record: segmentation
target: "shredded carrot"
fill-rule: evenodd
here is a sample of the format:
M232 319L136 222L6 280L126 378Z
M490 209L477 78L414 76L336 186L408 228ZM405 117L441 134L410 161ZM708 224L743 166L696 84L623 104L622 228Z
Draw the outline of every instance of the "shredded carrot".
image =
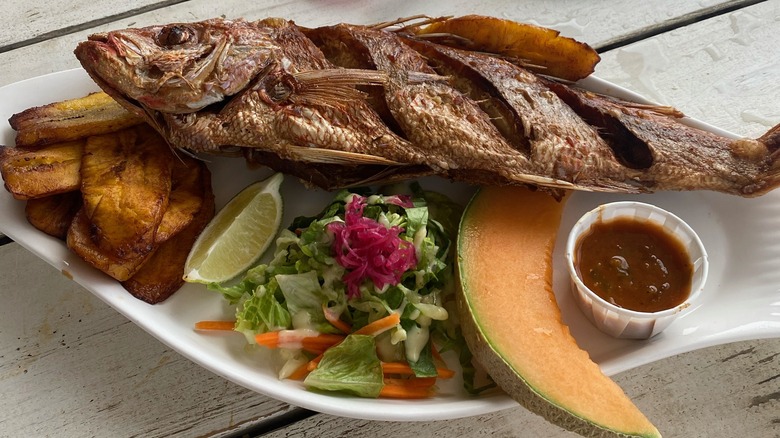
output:
M331 312L325 303L322 304L323 312L326 319L329 323L342 332L346 334L350 333L352 331L350 326L340 319L339 320L339 315L334 314L334 312Z
M303 380L307 376L310 371L308 368L310 362L306 362L294 370L287 378L293 380Z
M334 345L339 343L344 340L344 336L336 334L320 334L314 337L306 337L301 340L302 347L307 350L323 352Z
M380 392L380 397L410 399L428 398L432 393L432 387L420 387L403 385L385 384Z
M445 378L450 378L454 376L455 372L447 368L446 362L443 358L438 350L435 345L431 344L432 352L433 359L440 377Z
M307 367L308 371L312 371L317 368L323 357L322 353L307 363Z
M394 385L412 387L431 387L436 383L437 377L427 377L421 378L413 377L408 379L400 378L384 378L384 383L387 385Z
M383 374L415 375L413 370L412 370L411 366L406 363L400 362L383 362L382 364ZM438 377L443 378L450 378L454 376L455 372L447 368L440 367L436 367Z
M279 344L279 331L273 331L271 332L267 332L255 335L255 339L258 344L264 346L271 348L277 348Z
M309 361L305 363L292 372L288 378L295 380L303 380L308 374L310 372L317 368L318 365L322 359L324 353L320 353L320 354Z
M431 346L432 352L433 359L441 363L444 363L444 361L438 350L432 342Z
M441 367L436 367L438 377L446 379L451 378L455 376L455 371L454 371L450 369Z
M256 335L255 339L258 344L270 348L301 348L318 354L343 340L345 336L336 334L319 334L312 336L305 336L299 335L291 330L282 330L263 333Z
M393 327L400 323L400 315L394 312L367 325L354 332L356 334L376 336Z
M203 321L196 322L194 328L197 330L221 330L230 331L234 330L235 325L235 321L216 321L207 320Z

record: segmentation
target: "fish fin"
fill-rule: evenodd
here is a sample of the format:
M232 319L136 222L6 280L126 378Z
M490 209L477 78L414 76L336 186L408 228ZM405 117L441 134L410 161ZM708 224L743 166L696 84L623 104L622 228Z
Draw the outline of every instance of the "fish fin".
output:
M335 69L326 69L305 71L293 74L294 82L293 89L288 98L290 102L303 105L315 105L336 106L344 100L359 100L367 97L366 93L355 87L362 86L384 86L389 79L385 72L374 70L333 68Z
M665 116L676 118L682 118L686 116L679 110L673 107L660 105L638 103L627 101L621 103L627 107L653 112L660 115Z
M339 150L291 145L286 145L284 149L287 156L296 160L327 164L350 165L388 165L397 166L406 164L377 156Z
M445 21L453 17L452 16L440 17L432 17L422 14L404 17L403 17L390 21L376 23L367 27L378 30L386 29L398 32L404 32L408 29L413 29L440 21ZM395 27L403 25L400 29Z
M406 80L408 84L415 84L437 82L446 82L450 80L449 77L436 74L420 72L412 71L406 72Z
M769 152L769 169L764 178L770 190L780 186L780 123L772 128L757 140L764 145Z
M383 168L375 173L362 179L349 182L348 187L357 187L390 183L395 182L395 177L400 174L403 175L397 166L389 166ZM420 172L419 175L412 175L412 178L429 175L431 172ZM405 181L407 178L403 178Z
M780 151L780 123L769 130L762 136L757 140L765 145L772 155L772 160L777 160L778 156L777 152Z

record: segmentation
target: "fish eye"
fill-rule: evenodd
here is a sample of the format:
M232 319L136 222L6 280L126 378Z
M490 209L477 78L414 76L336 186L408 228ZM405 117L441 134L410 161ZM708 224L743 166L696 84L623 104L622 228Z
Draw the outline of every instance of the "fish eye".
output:
M163 46L177 46L185 43L195 36L194 30L186 26L176 25L171 25L163 28L158 35L158 43Z

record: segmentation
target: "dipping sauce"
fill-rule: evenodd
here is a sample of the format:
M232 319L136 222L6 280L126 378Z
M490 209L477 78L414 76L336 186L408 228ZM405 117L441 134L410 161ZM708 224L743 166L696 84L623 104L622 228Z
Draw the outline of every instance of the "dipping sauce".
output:
M575 250L574 263L580 277L587 287L606 301L627 309L644 312L654 312L672 308L684 302L690 294L692 281L693 268L684 245L656 223L628 218L619 218L605 222L597 222L578 239Z

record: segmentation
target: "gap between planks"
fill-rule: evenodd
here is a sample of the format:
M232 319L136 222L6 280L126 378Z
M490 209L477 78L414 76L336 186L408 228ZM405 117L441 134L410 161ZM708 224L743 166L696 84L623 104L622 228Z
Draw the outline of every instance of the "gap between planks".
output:
M642 40L673 31L686 26L745 8L768 1L769 0L736 0L716 5L689 13L652 26L637 30L608 41L602 44L593 46L598 53L602 53L617 49Z
M265 418L249 424L245 424L233 431L224 435L219 435L219 438L241 438L258 437L286 427L297 422L304 420L317 414L317 412L302 408L292 406L290 410L282 414L273 416L269 418Z
M0 53L8 52L13 50L32 45L45 41L96 27L119 20L152 11L164 8L188 1L189 0L166 0L157 3L111 15L98 19L89 21L76 25L69 26L42 34L37 36L0 47Z
M622 47L644 39L664 33L704 20L768 1L769 0L736 0L702 9L667 21L663 23L635 31L611 40L599 45L593 45L597 52L602 53ZM45 33L38 36L0 47L0 53L6 52L70 34L92 28L136 15L186 2L187 0L167 0L158 3L130 10L80 24L66 27Z

